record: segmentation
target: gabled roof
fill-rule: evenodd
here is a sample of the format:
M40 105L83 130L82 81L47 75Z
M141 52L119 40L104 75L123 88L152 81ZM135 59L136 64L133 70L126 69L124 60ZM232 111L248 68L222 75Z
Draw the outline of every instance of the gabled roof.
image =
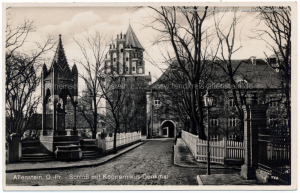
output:
M137 38L130 24L129 23L128 31L127 29L125 43L126 47L130 47L131 46L137 48L144 49Z
M53 71L53 65L55 64L57 67L59 74L61 78L70 78L71 74L71 71L69 66L67 60L64 49L62 44L61 35L59 35L59 40L57 48L52 62L51 67L49 71L50 71L50 73L46 79L51 79L51 75Z
M251 60L232 60L232 67L234 71L238 67L238 68L233 79L237 82L241 81L245 81L250 84L252 89L281 89L281 79L280 74L274 71L264 60L260 59L256 59L256 65L252 64ZM228 76L217 64L212 67L214 68L212 76L209 81L216 84L227 84L230 82ZM149 89L155 89L160 88L160 85L168 84L168 77L173 75L167 75L171 73L171 67L168 67L158 80L153 83L153 84L149 86ZM239 67L238 66L242 61L244 61Z

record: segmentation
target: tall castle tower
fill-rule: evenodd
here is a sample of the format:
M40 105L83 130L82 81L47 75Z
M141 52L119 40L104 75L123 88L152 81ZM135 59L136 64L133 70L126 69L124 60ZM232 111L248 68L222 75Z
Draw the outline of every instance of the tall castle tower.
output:
M145 69L145 62L143 58L143 52L145 51L134 32L130 24L126 33L127 34L118 34L115 43L111 44L105 60L105 67L106 81L111 77L119 77L122 85L128 85L126 91L131 93L129 96L135 100L129 99L130 104L124 105L124 116L128 115L127 120L130 120L128 124L132 124L135 126L129 126L128 130L129 129L136 131L141 131L142 135L146 135L146 122L143 120L146 120L146 91L148 87L151 82L151 77L150 72L146 74ZM124 128L128 127L127 123L122 123L121 128ZM127 110L132 112L126 112Z
M110 74L108 73L114 72L127 76L145 76L145 62L143 59L143 55L144 49L137 38L130 24L126 33L127 34L122 34L117 35L116 43L110 45L109 53L106 55L105 66L105 73Z

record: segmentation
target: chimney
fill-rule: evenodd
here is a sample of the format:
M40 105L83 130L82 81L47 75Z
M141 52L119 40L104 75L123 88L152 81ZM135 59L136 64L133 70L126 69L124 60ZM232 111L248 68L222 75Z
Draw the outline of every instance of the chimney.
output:
M256 65L256 57L254 56L252 56L251 59L252 64L255 65Z
M115 49L115 44L113 44L113 49Z
M117 35L117 39L119 39L119 35Z
M111 50L112 46L110 43L110 48Z
M120 39L122 39L122 31L120 34Z
M126 34L122 35L124 36L124 39L126 39Z

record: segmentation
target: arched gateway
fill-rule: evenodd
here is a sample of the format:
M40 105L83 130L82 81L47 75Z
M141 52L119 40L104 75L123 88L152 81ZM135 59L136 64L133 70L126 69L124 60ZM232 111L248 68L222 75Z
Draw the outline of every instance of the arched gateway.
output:
M163 121L161 125L161 129L162 137L174 138L176 135L177 134L176 129L176 123L174 121L170 120L167 120Z

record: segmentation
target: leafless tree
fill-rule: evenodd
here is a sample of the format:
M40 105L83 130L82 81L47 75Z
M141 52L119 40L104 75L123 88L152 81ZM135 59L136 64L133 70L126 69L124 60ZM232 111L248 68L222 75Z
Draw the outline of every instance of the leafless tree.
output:
M107 122L114 128L114 135L113 152L116 153L117 151L116 147L117 148L116 144L117 134L120 130L120 127L122 123L122 113L126 107L125 104L126 104L127 92L127 87L125 83L124 85L124 78L121 74L117 74L117 69L112 69L112 73L108 73L106 74L102 73L101 77L99 77L100 86L103 97L106 101L106 111L107 109L106 118Z
M91 33L87 32L83 35L83 39L73 37L73 39L79 47L81 52L83 56L81 59L76 59L76 63L77 63L85 69L79 73L79 77L83 79L85 84L85 94L81 98L83 105L79 105L78 110L82 115L89 125L91 129L92 134L92 138L95 139L97 132L98 124L100 117L99 115L100 113L98 108L100 104L103 97L101 86L99 81L99 77L103 69L104 65L105 56L107 52L107 36L98 31L95 31ZM88 105L91 104L91 108L86 108L86 105Z
M34 31L33 22L25 19L20 25L15 25L14 19L7 14L6 28L5 33L5 63L6 77L5 86L6 108L6 134L17 133L21 135L28 129L32 129L37 122L36 109L40 98L35 96L36 89L40 81L40 77L36 74L40 66L41 68L41 56L54 47L55 43L51 36L48 36L44 42L32 42L36 47L30 50L24 48L27 44L28 35ZM7 12L10 9L6 9Z
M238 50L243 47L237 43L238 39L237 25L238 25L240 18L236 16L236 11L232 13L232 22L228 25L223 28L220 27L222 22L223 17L229 13L218 14L214 14L214 19L215 27L220 48L219 50L220 52L215 62L219 68L220 68L224 75L222 77L224 82L229 82L232 95L237 112L239 120L244 121L244 115L242 107L246 102L247 88L246 84L242 88L235 79L237 75L239 68L244 64L249 62L246 60L242 60L237 63L233 63L233 56ZM243 126L244 125L240 124L240 131L243 132Z
M184 114L189 116L192 125L191 128L191 133L198 134L201 139L205 139L203 117L203 96L205 93L205 89L201 89L197 88L197 85L202 85L205 87L206 82L209 78L210 72L207 68L209 61L213 61L215 52L211 52L210 46L213 33L209 31L212 26L205 26L205 21L212 16L207 7L187 7L185 6L181 7L149 7L155 14L152 16L154 21L147 26L152 28L160 32L160 36L156 39L155 44L168 43L172 47L172 52L168 59L174 61L178 69L182 74L187 83L191 85L190 89L183 92L184 101L177 101L182 104L182 108L185 107L189 112ZM202 9L204 11L195 11L198 9ZM188 10L195 10L193 11L186 11ZM162 26L161 28L156 26Z
M92 104L92 109L88 108L84 108L84 105L78 107L80 112L90 125L92 132L92 138L96 137L99 119L100 117L98 107L103 99L105 102L106 115L105 119L107 127L112 127L114 135L114 148L113 150L116 154L116 138L117 134L120 130L122 112L124 109L124 105L126 98L126 88L123 87L123 76L118 74L117 70L113 68L112 73L105 73L105 61L108 50L108 44L112 41L107 36L98 31L86 32L82 40L74 37L73 39L79 47L83 56L82 59L77 59L76 62L85 69L79 76L85 81L86 89L85 95L80 98L85 104Z
M280 73L282 77L282 83L285 94L286 100L286 106L288 117L288 125L290 129L291 123L291 73L291 36L292 32L291 17L291 7L282 7L271 6L257 7L261 10L256 17L263 23L266 28L254 29L255 34L257 35L252 38L264 41L268 47L275 55L276 61L274 61L265 53L266 58L269 66Z

